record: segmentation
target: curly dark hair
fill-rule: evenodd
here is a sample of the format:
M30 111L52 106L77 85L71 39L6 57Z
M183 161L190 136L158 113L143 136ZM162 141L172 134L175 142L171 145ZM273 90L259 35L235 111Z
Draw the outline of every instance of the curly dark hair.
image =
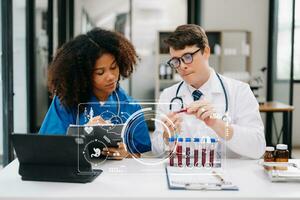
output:
M99 28L95 28L85 34L81 34L65 44L60 48L58 49L54 58L49 67L48 76L48 84L49 90L52 96L56 95L64 106L68 108L75 108L79 103L88 102L91 94L92 94L92 77L93 69L97 59L101 57L104 53L110 53L115 57L122 79L130 76L137 62L138 57L132 44L121 34Z

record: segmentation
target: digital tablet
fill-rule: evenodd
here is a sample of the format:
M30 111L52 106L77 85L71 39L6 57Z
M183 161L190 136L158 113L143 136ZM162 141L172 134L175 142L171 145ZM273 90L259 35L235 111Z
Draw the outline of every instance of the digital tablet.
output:
M118 143L123 141L122 136L122 129L123 131L124 124L104 124L102 125L70 125L67 131L67 135L74 136L83 136L87 137L88 140L92 140L97 139L102 142L108 147L118 147Z
M19 166L19 173L23 180L40 181L68 182L85 183L93 181L102 171L100 170L93 170L91 165L80 152L84 151L85 143L85 138L83 137L59 135L50 135L28 134L18 134L14 133L11 137L20 165Z

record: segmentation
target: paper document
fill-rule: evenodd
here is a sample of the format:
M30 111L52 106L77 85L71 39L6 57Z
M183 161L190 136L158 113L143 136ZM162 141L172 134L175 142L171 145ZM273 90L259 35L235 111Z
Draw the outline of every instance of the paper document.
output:
M238 187L234 185L230 182L224 179L220 172L216 171L216 169L189 168L172 167L168 166L166 168L166 172L168 183L170 189L176 189L199 190L238 190Z

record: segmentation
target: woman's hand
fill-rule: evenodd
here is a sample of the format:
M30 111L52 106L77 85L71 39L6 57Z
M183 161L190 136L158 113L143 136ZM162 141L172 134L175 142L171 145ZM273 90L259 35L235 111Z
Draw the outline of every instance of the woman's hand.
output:
M113 147L103 148L102 153L104 155L116 160L123 160L121 159L125 158L140 157L140 154L130 154L126 149L125 143L122 142L118 143L118 148Z
M92 125L103 124L107 124L107 123L101 116L97 116L92 118L91 118L87 124L85 125Z
M168 144L168 138L172 137L177 133L179 133L181 129L181 125L182 119L179 114L174 112L170 112L166 117L166 118L161 121L163 121L164 127L163 138L166 144Z

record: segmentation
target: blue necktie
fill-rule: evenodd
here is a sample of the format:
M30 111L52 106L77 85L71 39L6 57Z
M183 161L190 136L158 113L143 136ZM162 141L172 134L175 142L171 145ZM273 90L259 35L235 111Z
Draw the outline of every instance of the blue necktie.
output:
M200 99L203 94L200 90L195 90L192 94L194 101L196 101Z

